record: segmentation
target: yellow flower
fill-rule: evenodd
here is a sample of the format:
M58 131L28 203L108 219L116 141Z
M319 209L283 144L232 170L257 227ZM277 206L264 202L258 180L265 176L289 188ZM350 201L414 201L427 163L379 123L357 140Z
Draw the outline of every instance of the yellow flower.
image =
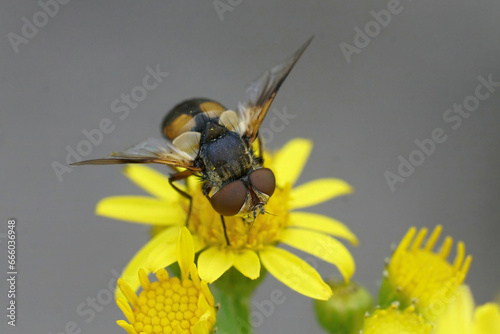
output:
M117 303L129 322L121 320L116 322L130 334L169 333L183 333L206 334L211 333L215 322L215 316L214 299L205 281L200 281L194 261L194 251L193 242L190 234L185 227L178 228L179 241L177 248L177 254L181 272L181 279L174 277L170 278L166 270L162 268L158 270L156 274L158 281L151 283L143 269L139 269L138 276L143 289L138 297L134 291L121 277L118 281L118 285L128 302L121 297L117 297Z
M494 303L488 303L474 309L474 301L469 289L466 285L462 285L457 289L453 299L450 301L449 305L441 316L437 319L435 329L432 334L446 334L450 333L457 334L496 334L500 333L500 308L498 304Z
M272 157L266 153L265 166L271 168L276 176L277 188L266 206L267 214L259 215L251 226L245 225L240 217L225 217L230 246L226 243L220 218L201 192L201 184L194 177L190 177L185 188L193 197L193 210L187 226L193 235L195 252L201 251L198 260L198 268L201 278L212 283L233 266L248 278L255 279L260 276L261 264L279 280L298 292L315 299L328 299L332 293L330 288L311 265L297 256L281 248L276 247L278 243L283 243L313 255L336 266L347 281L353 275L355 268L354 260L345 245L330 236L342 237L354 244L358 243L355 235L341 222L322 215L298 211L292 211L321 203L335 197L351 193L353 189L342 180L329 178L315 180L292 189L306 162L312 148L312 142L302 139L294 139ZM125 175L155 197L127 196L105 198L97 205L96 213L104 216L163 227L134 257L123 271L133 289L139 286L139 280L132 278L140 266L154 272L175 262L175 231L179 225L184 225L189 202L177 193L169 184L166 176L142 165L130 165L125 170Z
M433 326L427 322L422 316L416 313L413 306L408 307L404 311L400 311L397 305L392 305L387 309L376 309L372 315L365 319L364 328L362 332L364 334L430 334ZM449 334L453 332L448 332Z
M456 289L465 279L472 259L470 255L465 258L465 247L463 242L458 242L456 256L452 265L446 261L453 243L452 237L446 237L439 251L432 252L442 230L442 226L437 225L424 246L423 242L427 234L427 229L423 228L419 232L412 226L395 251L384 273L384 278L380 292L380 305L385 306L395 300L400 301L403 308L415 302L416 309L429 320L435 320L444 310L451 299Z

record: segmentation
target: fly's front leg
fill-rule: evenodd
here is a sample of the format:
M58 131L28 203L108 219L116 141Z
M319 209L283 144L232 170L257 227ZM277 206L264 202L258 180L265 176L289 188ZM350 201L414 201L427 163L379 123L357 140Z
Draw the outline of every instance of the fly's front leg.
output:
M182 196L188 199L189 201L189 205L188 212L185 224L187 228L188 226L189 219L192 211L192 196L178 187L173 182L180 180L186 179L188 177L192 175L192 174L189 170L185 170L187 171L179 172L173 175L168 179L171 186Z
M229 238L228 237L226 227L225 221L222 215L220 215L220 216L222 223L224 234L226 241L227 245L230 246Z

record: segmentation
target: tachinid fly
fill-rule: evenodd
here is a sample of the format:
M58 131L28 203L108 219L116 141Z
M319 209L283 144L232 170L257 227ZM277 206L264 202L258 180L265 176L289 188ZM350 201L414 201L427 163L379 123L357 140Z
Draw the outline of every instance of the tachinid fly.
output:
M105 158L78 162L71 165L95 165L141 163L153 163L166 165L172 168L175 172L169 179L171 185L183 196L189 199L190 203L187 219L188 224L192 206L191 196L176 186L174 182L194 175L199 177L203 183L202 190L214 209L220 214L226 240L229 245L223 216L241 216L244 222L251 223L256 219L257 215L265 213L265 206L275 190L275 177L270 169L263 167L263 144L259 133L259 129L280 87L311 41L312 37L288 59L267 71L247 87L245 102L239 104L236 112L226 108L216 101L204 98L193 98L179 104L167 113L162 124L163 134L167 141L149 139L122 152L116 152ZM256 139L258 143L258 152L254 152L253 144Z

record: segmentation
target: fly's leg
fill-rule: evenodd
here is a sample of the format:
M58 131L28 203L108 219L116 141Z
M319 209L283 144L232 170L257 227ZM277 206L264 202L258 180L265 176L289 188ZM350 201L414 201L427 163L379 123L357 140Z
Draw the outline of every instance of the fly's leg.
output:
M225 221L222 215L220 215L220 216L222 223L224 234L226 241L227 245L230 246L229 238L228 237L226 227Z
M171 186L182 196L188 199L189 201L189 207L188 212L185 224L187 228L188 226L189 219L192 211L192 196L178 187L173 182L185 179L193 174L188 170L180 172L179 172L173 175L168 179Z

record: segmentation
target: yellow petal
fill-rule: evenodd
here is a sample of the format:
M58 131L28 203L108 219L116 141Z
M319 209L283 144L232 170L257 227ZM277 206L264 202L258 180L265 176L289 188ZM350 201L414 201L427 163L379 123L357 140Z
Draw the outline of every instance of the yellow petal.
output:
M435 315L437 319L434 328L433 334L470 334L471 322L474 307L474 303L472 295L468 287L463 285L456 288L449 302L445 307L445 303L438 301L435 306L435 309L441 313Z
M198 234L194 234L196 235L192 235L194 248L194 252L196 253L203 249L206 245L203 238Z
M119 320L115 322L121 327L129 334L137 334L137 333L134 327L130 324L123 320Z
M201 283L201 281L199 277L198 270L195 263L192 263L189 272L190 277L193 284L196 288L199 288Z
M151 250L146 263L148 270L155 273L160 269L170 266L173 263L177 262L179 258L177 246L179 245L178 240L174 238L176 232L172 230L171 239L161 243ZM204 248L206 243L197 235L195 235L190 243L194 250L193 255L190 256L191 260L191 264L185 266L181 271L186 269L189 273L192 264L194 264L194 254ZM183 240L186 251L188 246ZM174 229L179 227L171 227ZM187 230L184 226L182 228ZM181 256L185 256L183 253Z
M169 205L164 201L152 198L137 196L115 196L102 199L96 206L96 214L110 218L145 224L164 225L184 224L186 218L186 214L179 205Z
M209 305L213 307L215 304L215 300L212 293L211 292L206 281L201 281L200 287L205 297L208 304Z
M313 255L336 266L347 282L355 272L355 262L348 250L341 242L327 235L321 233L299 229L295 229L289 228L282 233L281 242Z
M324 179L318 179L307 183L292 189L291 194L291 199L290 208L295 209L312 206L323 202L335 197L352 193L353 189L351 186L344 181L339 179L326 178Z
M498 333L500 333L500 308L498 304L494 303L487 303L477 308L474 315L474 321L472 334Z
M180 228L179 238L177 243L176 254L177 259L181 270L182 278L185 279L188 277L191 267L194 262L194 245L192 236L188 229L184 226Z
M173 228L168 228L158 234L154 237L136 253L124 269L121 276L135 292L140 287L140 280L138 274L139 268L144 268L147 276L151 271L148 267L148 258L153 250L160 245L166 243L166 244L174 242L178 235L178 227L171 227ZM115 297L124 297L120 290L117 288L115 291Z
M258 253L263 265L270 273L280 281L292 289L306 296L317 299L323 300L327 300L332 294L330 287L324 282L319 274L316 270L303 260L285 250L274 247L267 247Z
M216 280L226 271L233 265L234 261L234 252L229 252L221 251L218 247L214 246L214 247L209 248L201 253L198 259L198 268L199 274L201 279L207 281L208 283L212 283Z
M135 316L129 303L123 298L117 298L116 301L117 305L130 323L134 323L135 321Z
M193 326L191 330L193 334L209 334L210 332L210 330L209 325L207 320L200 320Z
M199 294L198 297L197 305L198 309L204 312L210 309L210 306L207 300L203 294ZM205 283L207 282L202 281ZM205 317L207 316L206 314Z
M168 243L166 242L159 244L156 248L152 249L147 257L146 268L148 269L148 273L151 272L156 273L159 269L164 268L168 266L177 261L176 251L177 247L177 243L174 241Z
M234 267L247 277L251 279L257 279L260 275L260 261L257 255L254 251L250 250L245 250L240 253L235 254L234 261Z
M212 326L209 324L214 324L215 322L215 314L211 312L213 312L213 308L209 307L204 301L205 306L201 307L198 308L202 310L206 308L208 309L200 316L199 320L192 328L192 333L195 334L209 334Z
M170 184L168 180L168 176L165 175L148 166L135 164L130 164L123 169L123 173L136 184L147 192L156 197L169 201L175 201L181 196Z
M157 280L161 282L165 282L169 280L169 275L166 269L164 268L160 268L156 273Z
M138 301L138 297L133 289L128 285L126 281L121 278L120 277L117 281L117 285L119 288L131 305L135 308L139 306ZM122 298L118 298L116 299L120 299Z
M144 290L146 290L150 288L150 284L151 285L147 275L144 269L140 269L138 273L140 284Z
M281 149L276 154L272 161L272 168L276 176L278 186L282 187L288 183L292 185L297 181L309 157L312 147L312 141L298 138L290 141Z
M349 228L339 221L323 215L316 214L304 212L291 212L289 218L290 216L290 226L299 227L326 233L330 234L334 236L343 238L347 240L352 244L356 246L360 243L357 238L349 229Z

